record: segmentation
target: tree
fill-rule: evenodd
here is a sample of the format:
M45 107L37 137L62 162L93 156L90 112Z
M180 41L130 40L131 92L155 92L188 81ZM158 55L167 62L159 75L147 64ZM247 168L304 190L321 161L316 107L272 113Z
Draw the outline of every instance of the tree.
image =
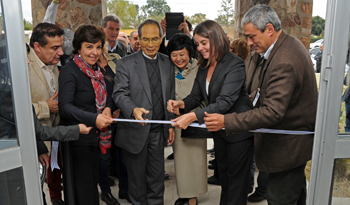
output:
M218 11L219 13L218 17L214 20L220 24L233 24L234 22L234 13L233 4L232 0L222 0L221 3L221 10Z
M147 4L141 7L140 18L148 19L147 18L153 19L159 22L161 19L165 17L165 13L168 12L172 11L165 0L147 0Z
M123 23L123 28L137 28L139 24L138 23L138 15L137 11L138 5L136 5L126 0L111 0L113 1L108 1L107 6L109 15L110 14L114 14L118 16L121 20Z
M198 24L207 19L206 16L206 14L198 13L195 14L190 17L186 17L187 20L192 24Z
M324 30L325 25L325 21L322 17L318 16L316 16L312 18L312 29L311 33L318 36L322 34Z
M33 27L32 22L28 21L25 19L23 20L24 24L24 30L33 30Z

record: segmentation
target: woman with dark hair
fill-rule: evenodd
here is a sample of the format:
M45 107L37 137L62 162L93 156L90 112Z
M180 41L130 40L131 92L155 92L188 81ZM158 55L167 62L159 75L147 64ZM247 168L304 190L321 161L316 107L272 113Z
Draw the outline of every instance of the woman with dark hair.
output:
M105 81L99 65L97 63L102 51L105 41L105 35L102 29L95 26L87 25L83 25L78 28L74 35L73 45L74 49L73 53L75 54L74 59L64 66L59 76L59 108L62 125L73 125L83 123L89 126L93 126L92 130L86 135L81 134L78 141L71 142L71 151L73 177L75 200L75 205L99 204L99 199L97 186L99 174L99 140L108 140L111 136L111 132L108 126L112 123L111 110L107 105L107 94Z
M179 198L175 201L175 205L189 204L193 205L197 204L197 197L207 192L207 159L206 154L207 140L204 138L181 138L181 129L175 128L175 139L173 145L175 169L176 177L177 191ZM175 95L176 100L181 100L185 97L190 94L198 69L197 60L189 57L193 55L194 51L192 47L192 40L185 34L176 34L169 40L167 48L170 57L175 69Z
M236 112L245 112L252 109L252 105L247 94L245 86L245 65L242 59L229 52L229 41L225 33L219 24L214 21L208 20L198 24L194 31L194 38L197 45L199 69L191 92L187 97L180 101L172 100L168 100L168 107L169 112L182 112L187 113L173 120L176 127L182 129L186 129L190 123L196 120L202 125L204 122L205 113L219 113L224 114ZM253 154L253 134L248 132L244 132L226 136L225 131L221 130L215 132L211 132L214 138L215 152L217 162L219 179L222 189L220 201L220 205L228 204L241 205L246 204L247 200L249 177ZM200 105L203 100L209 105L193 112L188 112Z
M238 38L233 40L230 45L230 52L238 56L244 60L246 59L250 50L248 44L247 46L247 42L243 39Z

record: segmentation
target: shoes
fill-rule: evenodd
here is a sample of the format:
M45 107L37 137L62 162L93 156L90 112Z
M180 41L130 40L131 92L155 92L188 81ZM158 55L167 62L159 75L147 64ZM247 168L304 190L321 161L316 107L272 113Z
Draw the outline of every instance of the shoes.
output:
M119 197L120 199L124 199L128 201L130 204L131 202L130 198L128 194L129 193L120 192L119 193Z
M174 205L189 205L189 202L190 198L179 198L175 201ZM196 205L198 205L198 201L196 197Z
M210 159L208 163L210 164L214 164L215 160L216 159L212 159L211 161Z
M253 194L248 197L248 201L251 202L259 202L266 199L266 197L255 192Z
M112 178L108 177L109 181L109 186L115 186L116 184L114 180Z
M116 198L114 198L114 197L111 193L105 194L101 193L101 200L105 202L108 205L120 205L120 204Z
M174 154L173 153L171 154L166 158L169 160L173 160L174 158Z
M217 185L221 185L218 177L214 175L208 178L208 184Z
M214 152L214 148L210 149L208 149L207 152L209 154L213 152Z
M60 199L56 201L51 201L52 203L52 205L64 205L65 204L63 200Z
M208 169L212 169L212 170L216 169L217 165L216 167L216 164L210 164L209 166L208 164Z
M168 179L170 176L165 170L164 175L165 179Z

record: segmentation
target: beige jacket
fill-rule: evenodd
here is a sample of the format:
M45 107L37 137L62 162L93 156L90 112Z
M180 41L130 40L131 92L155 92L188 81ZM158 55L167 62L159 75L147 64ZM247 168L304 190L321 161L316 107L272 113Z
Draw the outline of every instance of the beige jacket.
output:
M27 56L30 62L28 66L28 70L30 85L32 103L35 109L36 115L40 121L44 126L57 126L60 120L58 113L53 114L55 117L53 122L50 116L50 111L46 100L50 98L51 96L50 88L43 72L36 57L34 50L31 47L30 52ZM58 77L59 73L58 70L57 65L55 65L53 71L56 87L58 90Z

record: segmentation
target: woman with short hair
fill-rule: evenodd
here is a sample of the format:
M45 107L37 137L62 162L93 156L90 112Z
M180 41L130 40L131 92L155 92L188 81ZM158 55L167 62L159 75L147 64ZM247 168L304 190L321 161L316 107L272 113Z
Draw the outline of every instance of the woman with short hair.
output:
M73 45L74 49L73 53L75 54L74 59L64 66L59 76L59 108L62 125L73 125L83 123L89 126L93 126L92 130L86 135L81 134L78 141L71 142L71 151L73 178L75 201L75 205L99 204L99 199L97 186L99 174L99 139L107 139L111 137L111 132L108 126L112 123L111 110L107 105L107 94L105 81L99 65L97 62L101 55L105 40L105 35L102 29L95 26L87 25L83 25L78 28L74 35Z
M180 112L188 113L173 120L177 128L186 129L193 121L198 120L199 124L203 124L206 113L217 113L224 114L236 112L245 112L252 109L252 105L247 94L245 86L245 65L242 59L229 52L229 41L225 33L219 24L214 21L208 20L197 25L194 31L194 38L197 45L199 69L191 92L187 97L180 101L172 100L168 100L168 111L173 113ZM249 177L253 154L253 134L248 132L244 132L226 136L225 130L220 130L212 133L214 140L214 146L218 169L219 178L222 189L220 201L220 205L228 204L241 205L246 204L247 200ZM209 105L193 112L189 112L200 104L204 100Z

